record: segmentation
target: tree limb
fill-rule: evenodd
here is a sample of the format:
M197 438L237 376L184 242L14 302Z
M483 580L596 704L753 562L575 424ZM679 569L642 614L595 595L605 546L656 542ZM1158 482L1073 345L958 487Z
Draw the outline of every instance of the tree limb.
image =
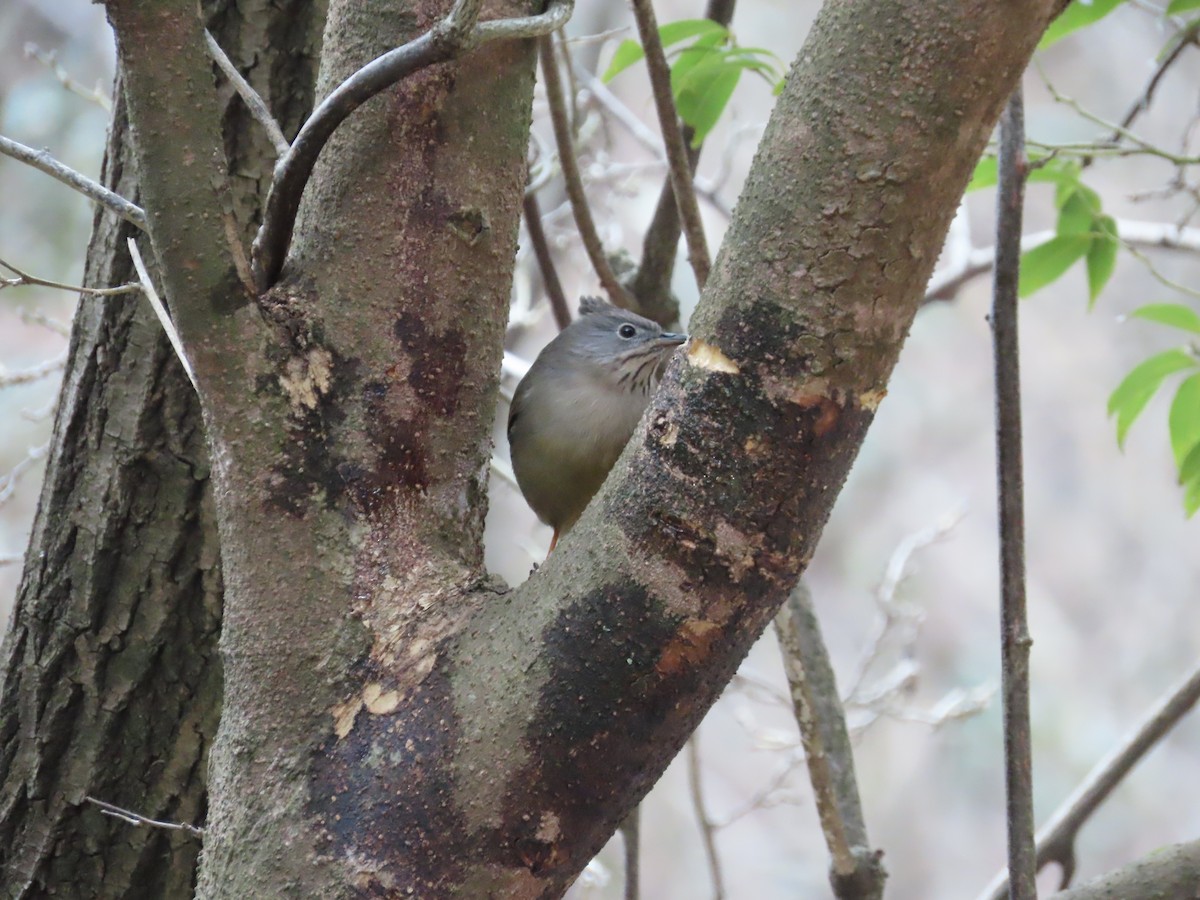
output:
M882 852L871 848L857 790L852 750L834 673L810 600L807 586L801 581L773 620L781 650L821 825L831 857L830 880L838 900L878 900L882 895L887 873L882 864Z
M145 213L141 208L89 178L59 162L44 150L36 150L0 135L0 153L25 163L65 184L101 206L108 209L130 223L143 230L147 228Z
M1141 860L1073 889L1052 895L1055 900L1194 900L1200 880L1200 840L1189 843L1173 845L1156 851Z
M204 33L205 43L211 57L233 86L246 105L252 116L265 130L269 139L275 148L278 158L286 155L290 146L279 125L263 100L231 61L212 34L206 29Z

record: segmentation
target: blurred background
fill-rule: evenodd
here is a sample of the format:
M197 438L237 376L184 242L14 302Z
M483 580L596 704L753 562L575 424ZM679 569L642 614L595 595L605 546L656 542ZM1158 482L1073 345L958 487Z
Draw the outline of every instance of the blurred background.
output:
M890 897L912 900L975 897L1004 861L1004 812L999 699L998 594L988 276L969 281L951 301L928 304L918 317L884 401L807 576L844 692L854 687L872 646L876 648L858 694L890 686L880 703L852 708L859 780L872 841L885 851ZM1164 327L1121 317L1148 302L1197 302L1166 288L1136 258L1122 252L1115 277L1089 313L1085 275L1073 270L1021 306L1036 806L1042 822L1092 767L1200 657L1200 521L1185 519L1165 426L1170 391L1154 399L1119 452L1105 409L1108 395L1135 363L1180 341ZM705 799L729 898L827 897L827 855L811 799L774 637L768 632L697 733ZM0 134L51 153L83 173L98 178L108 113L88 92L111 90L114 48L101 9L84 0L9 0L0 7ZM0 293L0 612L7 620L35 507L74 295L22 286ZM1129 5L1041 54L1025 81L1029 137L1055 143L1094 140L1103 130L1053 100L1042 79L1107 121L1117 121L1142 93L1169 32L1153 9ZM1081 832L1078 878L1090 877L1163 845L1200 836L1200 719L1193 715L1153 752ZM42 278L78 284L92 216L88 201L36 171L0 156L0 259ZM636 254L665 173L660 160L610 108L594 102L580 77L580 154L605 245ZM682 754L644 804L642 891L649 900L708 897L713 891ZM763 82L745 77L701 158L699 175L714 201L703 205L712 248L717 248L773 99ZM1178 170L1163 159L1139 156L1099 161L1084 178L1117 218L1186 225L1197 197L1167 189ZM550 537L512 486L494 477L487 535L488 566L515 585L543 558ZM1192 47L1168 72L1134 131L1168 150L1196 152L1200 51ZM790 64L818 8L817 3L746 0L733 18L739 44L768 48ZM509 350L528 362L554 333L532 253L523 245L517 269ZM579 67L602 71L616 43L632 34L624 6L581 0L570 29L572 58ZM569 298L597 291L557 179L538 193L545 224ZM609 85L626 110L656 134L643 67L635 66ZM614 841L574 897L621 897L620 851ZM959 226L975 248L991 245L993 190L969 195ZM1193 253L1146 251L1162 276L1200 288L1200 259ZM1030 187L1025 230L1052 229L1056 215L1050 186ZM701 15L702 3L659 0L659 22ZM674 284L687 311L697 291L681 255ZM534 128L553 146L540 87ZM507 459L501 401L496 432L496 457ZM885 605L893 623L879 639Z

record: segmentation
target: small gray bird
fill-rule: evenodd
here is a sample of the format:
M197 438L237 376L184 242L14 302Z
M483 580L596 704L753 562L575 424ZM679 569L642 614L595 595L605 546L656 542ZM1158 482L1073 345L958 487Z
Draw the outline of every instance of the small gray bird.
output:
M585 297L580 302L580 316L544 348L516 389L510 409L507 428L513 470L524 497L540 519L555 529L550 548L575 524L629 440L674 349L687 340L687 335L666 332L656 323L597 298Z

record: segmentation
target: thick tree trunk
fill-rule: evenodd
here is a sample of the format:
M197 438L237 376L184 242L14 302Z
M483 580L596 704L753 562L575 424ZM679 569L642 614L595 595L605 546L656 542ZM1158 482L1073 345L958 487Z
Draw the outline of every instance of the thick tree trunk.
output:
M134 294L124 298L84 298L77 313L47 473L10 631L4 639L0 715L0 897L187 897L194 883L201 841L185 832L131 826L84 802L88 795L152 818L201 825L206 815L207 756L216 732L222 690L217 641L221 623L222 587L216 519L211 497L208 454L196 397L148 304ZM212 26L238 63L258 62L250 77L292 132L311 107L321 20L312 4L242 3L235 18L220 9ZM227 150L242 176L234 187L240 220L251 223L259 210L272 165L269 146L228 88L224 93ZM83 283L93 287L115 286L134 278L125 241L136 232L107 213L97 215ZM131 145L120 84L102 178L119 194L138 200L139 170Z

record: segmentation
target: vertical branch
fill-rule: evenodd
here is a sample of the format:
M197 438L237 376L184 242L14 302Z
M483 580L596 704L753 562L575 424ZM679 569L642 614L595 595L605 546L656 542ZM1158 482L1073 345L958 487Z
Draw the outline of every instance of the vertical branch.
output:
M853 755L833 671L806 588L802 581L793 591L774 620L809 773L821 825L831 857L830 881L838 900L877 900L882 896L886 873L879 853L871 849L856 785Z
M551 35L544 35L538 41L543 75L552 124L567 193L579 233L592 266L611 301L624 308L636 309L636 301L620 283L606 257L587 199L573 146L573 137Z
M542 223L540 207L535 193L527 193L523 201L523 211L526 227L556 324L560 331L570 324L571 316L565 295L555 267Z
M715 827L708 814L704 799L697 729L687 742L689 791L696 814L712 879L714 900L722 900L726 897L721 866L715 842Z
M1032 773L1029 701L1029 659L1031 643L1027 623L1025 587L1022 449L1017 313L1024 184L1029 169L1024 149L1023 102L1019 85L1010 99L1001 119L997 205L997 237L992 316L996 388L996 428L1001 584L1001 639L1008 851L1012 900L1036 900L1034 825L1032 802Z
M702 291L712 268L693 182L687 147L680 129L670 84L670 73L658 31L656 19L650 0L633 0L633 10L643 48L656 109L667 154L669 174L688 246L689 259L698 285Z

